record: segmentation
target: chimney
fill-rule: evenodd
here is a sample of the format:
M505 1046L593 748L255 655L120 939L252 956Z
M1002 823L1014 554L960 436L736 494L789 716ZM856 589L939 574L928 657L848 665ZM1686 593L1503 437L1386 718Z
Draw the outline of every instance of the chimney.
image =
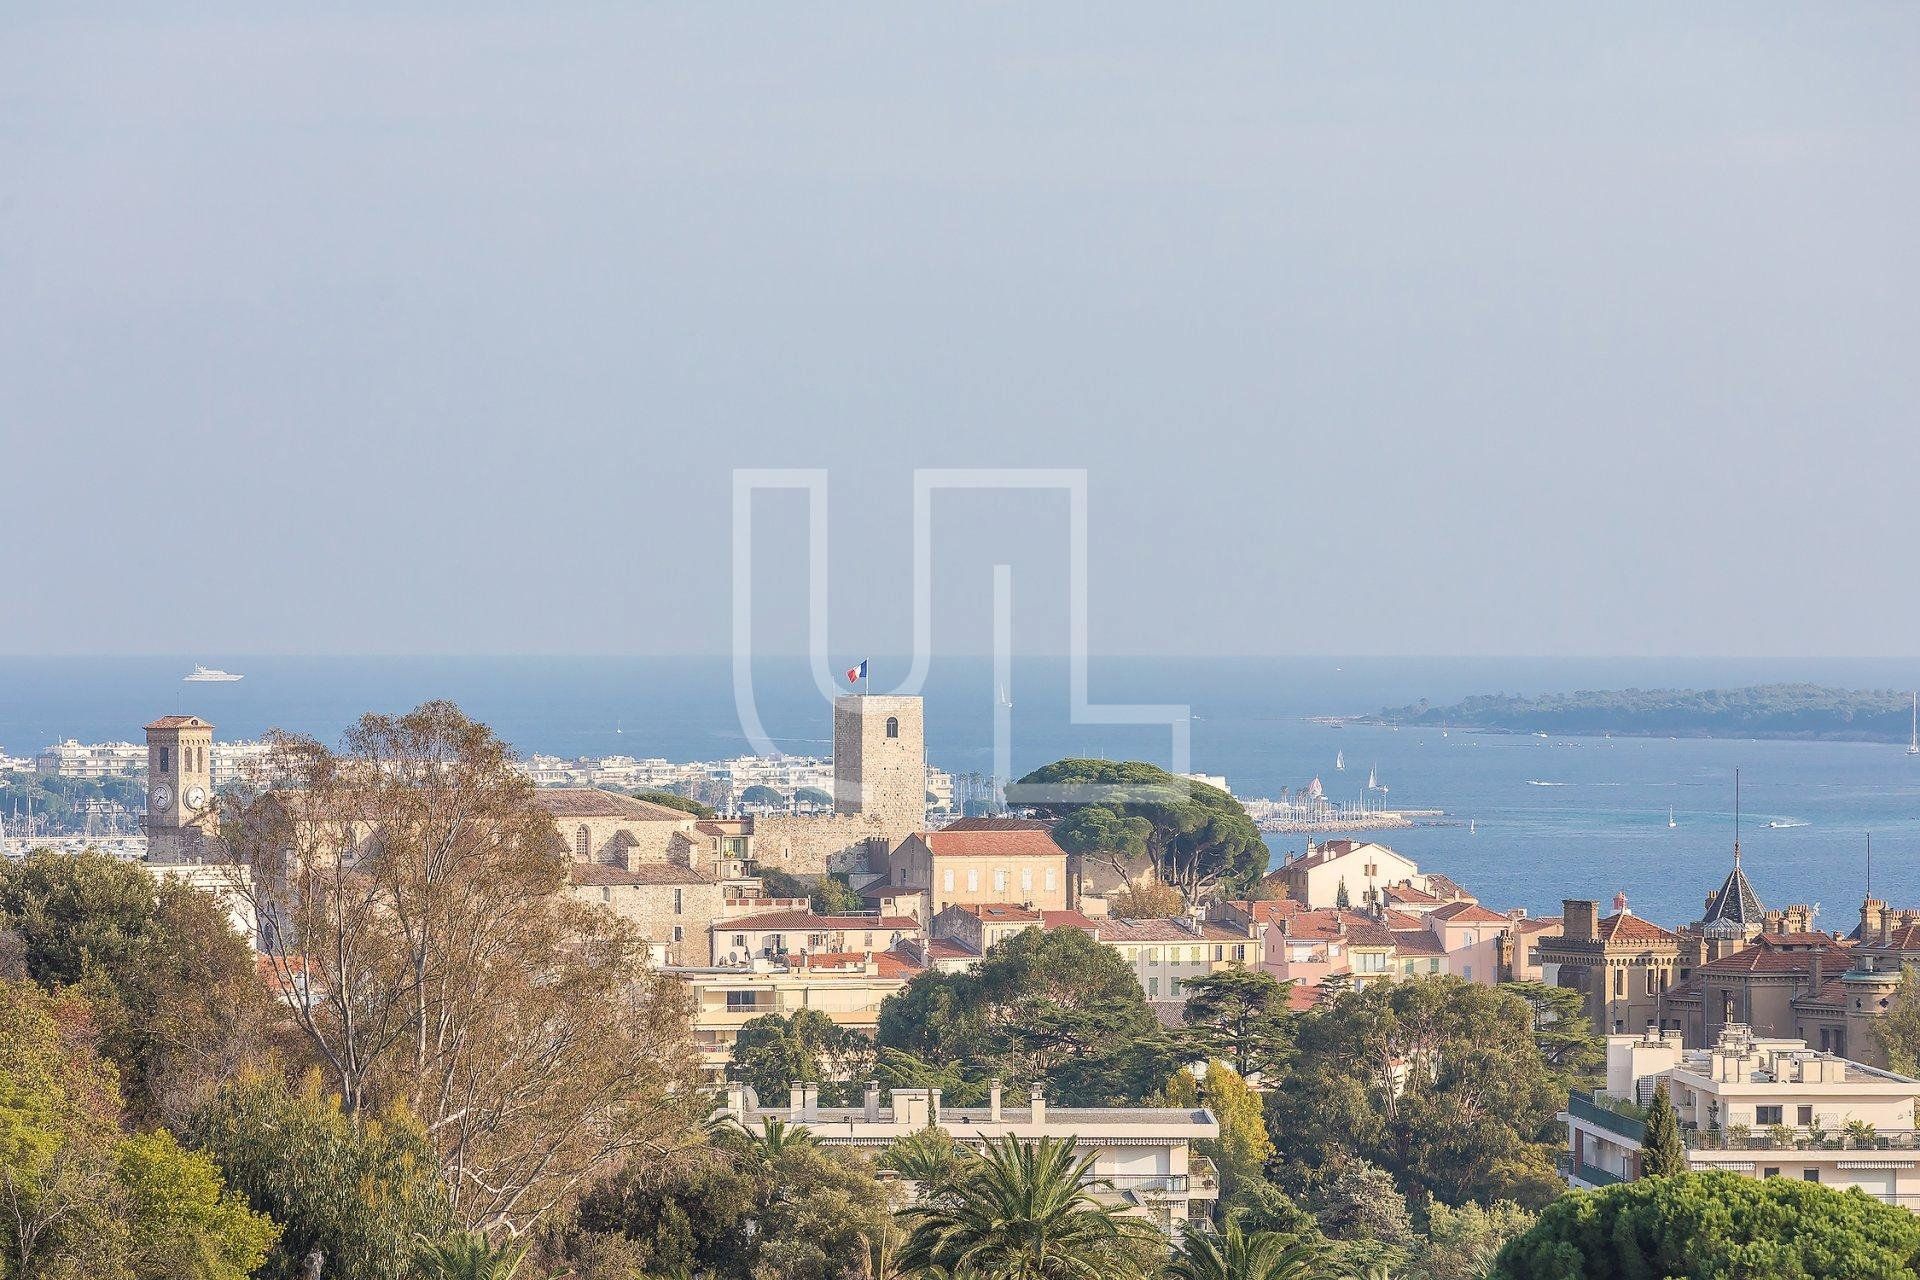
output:
M1817 994L1823 986L1823 971L1824 949L1817 945L1811 949L1811 992Z
M1569 942L1590 942L1597 939L1597 902L1590 900L1563 899L1564 935Z
M1003 1088L1001 1079L997 1075L990 1080L989 1099L989 1119L997 1122L1002 1119L1002 1096Z
M818 1087L817 1082L807 1082L802 1085L802 1100L804 1111L804 1119L808 1121L816 1120L818 1113Z
M1042 1087L1038 1082L1030 1087L1030 1107L1032 1124L1037 1127L1044 1125L1046 1118L1046 1103Z
M880 1088L878 1080L869 1080L865 1086L863 1119L869 1123L877 1123L880 1119Z
M797 1080L791 1080L789 1090L789 1105L790 1119L796 1120L800 1119L804 1112L804 1094L801 1082Z

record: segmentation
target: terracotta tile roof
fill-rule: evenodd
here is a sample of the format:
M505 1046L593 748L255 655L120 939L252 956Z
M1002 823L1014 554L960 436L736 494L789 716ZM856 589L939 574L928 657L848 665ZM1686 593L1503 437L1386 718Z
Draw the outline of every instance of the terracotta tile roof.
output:
M720 822L708 820L700 820L693 825L695 829L703 834L722 837L738 834L745 834L730 830Z
M867 886L859 890L859 896L868 901L876 901L886 898L893 898L905 896L915 896L925 891L925 887L892 884L884 882L879 882Z
M1130 920L1113 917L1099 925L1099 937L1101 941L1115 943L1200 943L1202 939L1172 920Z
M1385 926L1369 919L1349 926L1347 937L1347 942L1350 947L1391 947L1395 945L1395 935Z
M1404 957L1444 957L1447 953L1439 939L1431 932L1425 929L1394 930L1392 934L1397 955Z
M1235 900L1232 905L1246 914L1256 923L1273 923L1281 919L1290 918L1309 909L1304 904L1292 899L1278 898L1255 901L1245 900Z
M1340 936L1340 926L1344 922L1348 936L1352 937L1357 929L1378 930L1379 934L1369 932L1368 936L1390 935L1390 931L1362 912L1349 909L1325 908L1298 912L1287 918L1286 938L1298 941L1326 941ZM1380 942L1363 943L1359 945L1384 945Z
M1385 908L1379 915L1379 922L1396 931L1416 929L1425 931L1428 927L1423 916Z
M1810 974L1814 955L1822 955L1825 970L1836 973L1845 969L1852 960L1847 950L1835 945L1830 947L1795 951L1752 946L1701 966L1696 973L1711 976L1739 974L1772 975Z
M1622 911L1599 921L1596 928L1597 937L1604 942L1614 941L1660 943L1678 941L1677 935L1645 919Z
M1045 820L1025 818L968 817L962 817L940 829L949 832L982 831L1050 831L1052 824Z
M1468 898L1473 897L1464 888L1443 873L1432 872L1425 875L1430 892L1447 899Z
M1076 910L1064 910L1062 911L1042 911L1043 927L1048 929L1063 928L1076 928L1091 933L1097 932L1099 925L1095 920Z
M1008 923L1012 922L1043 923L1043 916L1041 912L1012 904L994 903L990 904L954 904L955 909L977 917L984 923Z
M728 922L728 929L735 932L792 931L919 931L920 924L911 918L896 916L833 916L817 915L809 911L786 910L740 917Z
M556 818L599 817L619 818L636 821L656 821L683 824L698 821L694 814L596 788L541 788L535 791L535 801Z
M1861 944L1870 948L1881 948L1905 952L1920 951L1920 923L1902 926L1897 925L1889 930L1889 942L1881 943L1879 930L1871 931L1861 940Z
M1848 1000L1847 985L1841 977L1835 977L1825 981L1817 991L1809 992L1793 998L1792 1004L1820 1004L1844 1007Z
M1017 829L968 829L956 831L951 828L939 831L919 833L919 838L935 856L1064 857L1066 853L1053 839L1047 830L1021 827Z
M1288 1007L1291 1012L1307 1012L1314 1008L1319 1002L1323 994L1322 990L1317 986L1307 986L1296 983L1288 989Z
M1429 914L1429 918L1451 923L1474 924L1509 924L1508 918L1469 901L1457 901L1436 909Z
M598 863L575 862L569 865L570 881L577 886L621 886L706 884L715 883L710 877L698 871L668 863L644 863L630 869Z
M887 978L898 978L910 980L923 971L924 967L913 957L895 949L889 949L875 954L876 964L879 976Z
M212 725L196 716L188 715L173 715L160 718L144 727L149 730L160 730L192 727L212 729Z
M1409 885L1390 885L1382 891L1386 900L1390 902L1404 902L1418 905L1437 904L1443 901L1439 897Z
M968 945L957 940L945 938L937 938L929 941L927 945L929 956L934 959L948 960L977 958L980 953Z
M1830 947L1837 945L1850 947L1850 942L1819 931L1764 932L1755 937L1754 944L1778 948L1806 948L1815 946Z

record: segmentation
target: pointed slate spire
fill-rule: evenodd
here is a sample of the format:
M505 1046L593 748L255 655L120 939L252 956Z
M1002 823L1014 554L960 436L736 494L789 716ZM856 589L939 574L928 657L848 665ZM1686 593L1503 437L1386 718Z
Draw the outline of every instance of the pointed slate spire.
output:
M1709 899L1701 923L1707 925L1722 922L1757 928L1763 924L1764 908L1742 869L1739 837L1740 821L1740 775L1736 768L1735 781L1736 786L1734 820L1733 867L1723 884Z

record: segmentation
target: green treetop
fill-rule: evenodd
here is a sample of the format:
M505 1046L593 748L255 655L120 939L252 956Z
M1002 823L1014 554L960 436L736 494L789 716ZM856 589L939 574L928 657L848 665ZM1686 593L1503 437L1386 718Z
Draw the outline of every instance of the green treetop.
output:
M1685 1173L1688 1169L1686 1153L1675 1110L1672 1105L1666 1083L1663 1079L1658 1084L1646 1119L1642 1147L1642 1172L1648 1176L1667 1176Z

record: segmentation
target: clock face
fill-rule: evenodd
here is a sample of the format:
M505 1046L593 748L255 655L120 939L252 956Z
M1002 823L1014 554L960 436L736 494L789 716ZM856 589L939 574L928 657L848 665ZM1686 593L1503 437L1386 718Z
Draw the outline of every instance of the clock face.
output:
M185 804L190 808L197 810L203 806L206 800L206 793L203 787L196 785L187 790L184 795Z
M150 808L154 810L161 810L166 808L170 805L172 798L172 792L167 785L163 784L153 788L150 797Z

